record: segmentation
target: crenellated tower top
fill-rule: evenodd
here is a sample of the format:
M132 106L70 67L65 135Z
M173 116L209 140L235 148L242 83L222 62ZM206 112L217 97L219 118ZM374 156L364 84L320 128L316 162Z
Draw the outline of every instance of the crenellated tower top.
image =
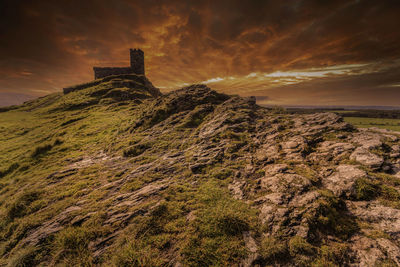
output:
M140 49L130 49L130 59L131 67L133 71L133 73L138 74L144 75L145 74L144 61L144 52Z

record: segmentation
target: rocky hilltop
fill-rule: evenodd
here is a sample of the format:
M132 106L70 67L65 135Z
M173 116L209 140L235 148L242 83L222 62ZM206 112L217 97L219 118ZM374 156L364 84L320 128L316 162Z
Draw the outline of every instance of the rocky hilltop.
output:
M66 94L53 94L0 113L0 246L1 264L5 266L55 265L60 266L325 266L400 266L400 133L374 130L359 130L344 122L341 117L331 113L292 115L279 108L269 109L258 106L250 99L217 93L204 85L194 85L162 95L143 75L121 75L107 78L69 90Z

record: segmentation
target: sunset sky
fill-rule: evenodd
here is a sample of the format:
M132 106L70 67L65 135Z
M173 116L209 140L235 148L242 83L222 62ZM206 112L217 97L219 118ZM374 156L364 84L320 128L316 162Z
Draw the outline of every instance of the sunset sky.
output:
M153 1L105 0L67 0L47 1L1 0L0 8L0 105L20 103L27 99L61 91L63 87L93 80L93 66L129 66L129 48L141 48L145 53L146 76L164 92L195 83L206 83L209 87L226 93L257 96L259 104L297 105L383 105L400 106L400 0L316 1L306 0L269 1L253 0L208 1L192 0Z

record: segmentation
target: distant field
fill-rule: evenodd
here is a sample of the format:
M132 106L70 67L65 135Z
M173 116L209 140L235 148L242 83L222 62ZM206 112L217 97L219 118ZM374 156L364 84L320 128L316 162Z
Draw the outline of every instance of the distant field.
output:
M332 112L342 114L356 113L355 112L357 111L351 110L333 110L329 112Z
M351 117L344 117L345 121L352 124L357 127L362 128L366 128L375 127L380 128L397 131L400 131L400 119L375 118L352 117Z
M357 127L362 128L367 128L374 127L396 131L400 131L400 110L385 110L363 109L355 110L320 108L315 109L307 108L287 108L287 112L294 114L308 114L320 112L332 112L338 114L342 116L346 122L350 123Z

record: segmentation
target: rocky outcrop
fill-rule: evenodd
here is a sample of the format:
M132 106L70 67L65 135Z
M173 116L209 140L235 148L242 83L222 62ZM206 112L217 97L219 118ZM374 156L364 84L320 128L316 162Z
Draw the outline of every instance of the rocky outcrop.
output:
M342 164L344 165L340 165L336 168L336 172L329 176L323 179L323 183L326 188L331 191L338 196L342 196L344 193L348 198L354 192L356 184L357 179L366 177L366 172L353 165L348 165Z
M354 160L368 167L375 169L379 169L382 165L384 161L383 158L377 155L370 152L367 148L363 147L359 147L351 154L350 159Z
M203 85L194 85L162 95L141 76L125 77L105 77L103 83L73 90L67 97L90 96L99 101L110 98L127 106L109 137L103 126L87 135L103 134L107 144L97 139L83 153L80 141L75 145L84 157L59 161L60 169L37 180L51 192L66 192L52 197L55 202L66 198L69 184L74 191L70 194L80 199L73 198L51 210L53 217L45 216L46 208L32 209L39 219L25 231L17 242L7 244L3 257L8 260L26 246L43 246L52 256L39 258L38 262L45 265L81 256L84 250L91 264L106 265L118 257L118 265L155 265L196 266L219 265L262 266L373 266L388 264L399 265L400 245L400 151L397 133L368 130L358 130L333 113L295 115L257 106L253 100L218 93ZM77 243L82 251L73 255L70 250L54 251L50 244L55 240L62 243L72 228L88 231L89 242ZM123 105L106 106L98 105L103 115L109 109L122 109ZM64 132L75 123L85 123L86 117L62 125ZM12 221L1 229L13 228ZM81 137L74 133L69 142ZM122 87L137 90L125 92ZM96 112L89 118L95 122ZM139 90L146 97L138 98ZM75 185L82 178L87 182ZM12 236L4 230L4 236Z

